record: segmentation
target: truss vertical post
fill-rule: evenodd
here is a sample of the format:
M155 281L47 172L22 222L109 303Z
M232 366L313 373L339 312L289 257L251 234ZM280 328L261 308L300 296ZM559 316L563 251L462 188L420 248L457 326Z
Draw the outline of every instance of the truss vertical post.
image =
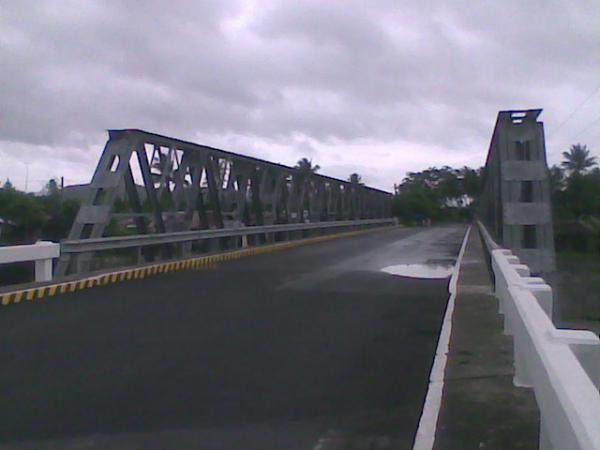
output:
M224 228L224 224L221 211L221 203L219 197L219 190L215 176L215 159L211 156L207 156L205 163L205 167L210 201L213 213L213 218L217 228Z

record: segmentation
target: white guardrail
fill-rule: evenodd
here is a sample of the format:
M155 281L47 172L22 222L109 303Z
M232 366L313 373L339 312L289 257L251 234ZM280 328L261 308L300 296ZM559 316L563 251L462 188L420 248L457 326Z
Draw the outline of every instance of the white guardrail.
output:
M52 281L52 261L60 256L60 244L48 241L39 241L31 245L7 246L0 246L0 264L4 264L31 261L35 261L35 282Z
M513 336L515 373L513 382L517 386L533 388L540 413L540 450L586 449L600 449L600 339L592 331L556 329L552 321L552 289L542 278L530 276L529 268L508 250L500 248L492 239L482 223L478 224L491 257L492 268L495 279L495 294L499 302L499 312L504 315L504 333Z

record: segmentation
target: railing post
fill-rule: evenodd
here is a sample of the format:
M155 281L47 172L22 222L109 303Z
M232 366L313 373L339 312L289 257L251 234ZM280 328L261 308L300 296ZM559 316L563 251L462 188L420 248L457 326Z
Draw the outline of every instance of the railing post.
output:
M34 244L18 246L4 246L0 247L0 264L6 264L29 261L35 261L35 282L52 281L53 265L53 259L60 257L60 246L56 243L48 241L39 241Z
M52 260L50 257L49 259L37 260L35 262L35 282L41 282L48 281L52 280Z
M550 320L552 321L553 315L553 293L552 288L548 285L544 283L543 279L539 278L525 278L523 287L531 292L534 296L543 310L544 310Z
M60 248L58 244L48 241L37 241L34 245L39 247L41 252L45 254L44 258L35 261L35 281L38 282L48 281L52 280L53 272L53 259L60 257Z
M142 249L142 247L137 247L136 250L136 263L139 265L143 264L145 262L145 258Z

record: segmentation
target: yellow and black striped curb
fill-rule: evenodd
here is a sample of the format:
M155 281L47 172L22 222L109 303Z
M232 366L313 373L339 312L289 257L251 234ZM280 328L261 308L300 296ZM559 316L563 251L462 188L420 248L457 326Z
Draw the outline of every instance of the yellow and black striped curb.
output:
M141 279L169 272L184 270L201 270L215 268L218 263L238 259L243 257L273 252L315 243L377 231L393 229L396 227L387 226L363 230L345 232L260 246L244 248L217 254L209 255L174 261L159 263L136 268L130 268L92 276L76 280L68 281L37 287L33 287L15 291L0 293L0 304L4 306L58 295L133 279Z

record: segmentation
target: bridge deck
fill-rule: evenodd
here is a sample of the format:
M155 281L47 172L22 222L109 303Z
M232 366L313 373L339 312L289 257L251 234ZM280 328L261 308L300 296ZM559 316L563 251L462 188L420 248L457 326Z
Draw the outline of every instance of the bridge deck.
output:
M427 280L393 276L380 271L385 266L456 258L465 229L462 225L427 229L396 229L223 263L217 269L198 272L178 272L142 280L134 280L4 309L0 313L2 407L0 411L0 441L3 448L27 449L74 448L111 448L296 449L309 448L332 449L342 444L379 448L409 448L416 431L447 298L447 279Z

